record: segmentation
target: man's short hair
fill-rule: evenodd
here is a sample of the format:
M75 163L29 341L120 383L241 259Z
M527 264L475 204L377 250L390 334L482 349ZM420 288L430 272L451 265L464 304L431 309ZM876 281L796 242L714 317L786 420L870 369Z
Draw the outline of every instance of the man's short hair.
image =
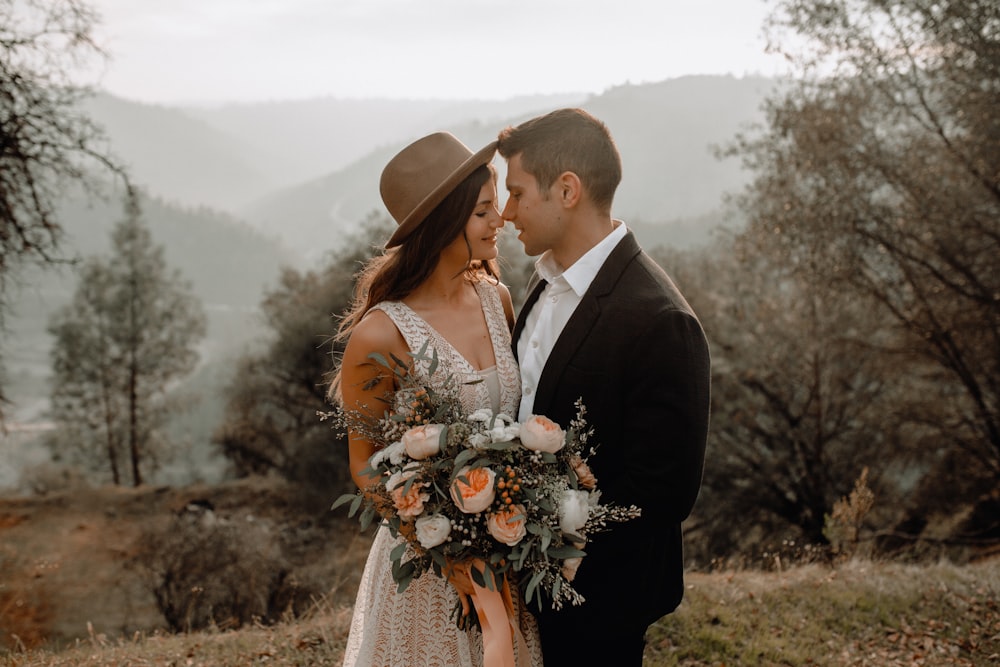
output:
M543 195L562 173L569 171L577 175L590 199L597 207L610 212L614 194L621 180L622 168L619 152L605 124L584 110L575 108L568 108L554 111L500 131L498 138L498 152L507 160L520 154L522 168L534 176Z

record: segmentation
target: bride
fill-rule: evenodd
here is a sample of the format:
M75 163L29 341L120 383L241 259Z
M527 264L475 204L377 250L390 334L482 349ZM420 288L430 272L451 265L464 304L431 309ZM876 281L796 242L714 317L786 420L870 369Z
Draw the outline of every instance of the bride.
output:
M339 327L338 338L348 341L330 392L346 409L358 409L374 418L381 416L384 397L393 390L392 380L368 359L374 352L386 359L407 359L429 341L438 354L444 372L434 376L483 381L461 385L462 407L470 412L482 407L512 415L516 414L520 396L519 372L511 348L510 332L515 317L509 290L499 282L497 236L504 223L498 211L496 176L491 164L496 144L474 153L451 134L440 132L419 139L396 155L383 170L380 186L383 201L398 225L382 254L370 260L359 275L354 302ZM383 526L376 533L358 590L344 662L345 667L376 667L414 665L482 665L483 657L482 637L478 630L459 630L452 616L459 594L448 580L428 573L415 580L400 594L391 572L390 553L399 541ZM375 444L356 431L349 434L350 464L353 479L361 489L374 481L362 475ZM529 655L519 655L519 664L542 665L537 627L532 616L516 602L519 624Z

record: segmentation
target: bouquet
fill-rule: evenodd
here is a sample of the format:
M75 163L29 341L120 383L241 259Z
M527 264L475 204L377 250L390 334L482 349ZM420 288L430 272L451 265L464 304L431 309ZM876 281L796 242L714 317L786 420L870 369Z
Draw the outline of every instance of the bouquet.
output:
M556 610L568 603L578 606L585 600L571 585L584 556L589 535L640 515L635 506L623 508L601 503L597 482L586 461L595 451L584 405L578 401L576 418L564 428L544 416L533 416L523 423L483 408L468 415L459 402L457 381L451 375L433 383L426 380L439 372L437 354L426 345L407 364L395 358L392 366L380 355L372 355L373 361L395 374L397 387L382 418L376 419L357 411L342 410L322 417L334 416L341 425L367 437L378 446L365 473L375 480L362 492L341 496L332 507L349 506L349 516L358 516L363 529L378 517L394 535L406 537L391 553L393 576L401 593L413 579L429 571L447 577L456 563L477 563L468 571L476 585L493 591L513 579L521 588L525 602L542 608L544 596ZM425 364L424 383L414 371L415 363Z

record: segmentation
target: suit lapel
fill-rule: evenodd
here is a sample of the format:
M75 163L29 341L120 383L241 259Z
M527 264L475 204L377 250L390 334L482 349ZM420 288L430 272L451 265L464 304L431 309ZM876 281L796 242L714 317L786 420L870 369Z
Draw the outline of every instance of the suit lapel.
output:
M640 251L639 247L632 233L629 231L609 256L586 292L561 333L546 361L539 381L534 402L534 409L537 414L545 414L549 409L552 398L561 380L565 367L574 357L580 346L590 334L601 314L601 305L612 291L626 267ZM600 364L599 358L587 361Z

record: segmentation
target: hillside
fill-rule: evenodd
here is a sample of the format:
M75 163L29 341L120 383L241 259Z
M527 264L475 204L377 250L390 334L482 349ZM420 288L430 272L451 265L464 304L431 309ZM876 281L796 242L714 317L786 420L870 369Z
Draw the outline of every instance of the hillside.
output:
M208 206L231 211L260 192L276 186L263 169L267 156L252 150L244 139L224 130L218 129L175 108L127 101L107 94L99 94L85 104L84 109L107 133L112 151L127 167L135 183L158 196L190 206Z
M0 646L0 665L27 667L194 664L243 666L264 661L277 667L307 664L340 664L357 580L368 542L352 526L291 519L292 490L254 479L217 487L118 489L84 489L72 494L38 498L0 498ZM783 564L768 571L689 572L686 597L678 611L655 624L647 635L646 666L791 665L831 666L958 665L986 666L1000 661L1000 559L995 557L962 566L942 562L926 565L857 561L836 566ZM281 540L294 533L302 545L291 566L300 576L317 581L323 590L303 617L271 626L175 635L166 634L134 559L145 531L209 504L218 520L240 522L256 531L264 526ZM21 651L46 642L45 648Z
M370 153L374 148L403 141L410 137L475 119L485 122L495 121L535 109L578 104L585 98L584 94L521 96L505 100L383 99L356 99L326 98L246 104L230 104L212 107L184 107L180 111L230 136L237 137L245 149L253 151L259 158L256 165L274 185L272 189L290 187L340 169Z
M770 79L703 76L674 79L655 84L616 87L579 104L606 122L617 140L624 164L623 180L614 204L614 214L631 223L645 223L651 226L669 222L697 220L719 215L725 193L738 191L747 179L736 160L718 160L712 149L730 142L738 132L761 120L760 104L775 83ZM321 248L336 244L339 237L371 211L381 208L377 182L383 165L400 149L419 135L414 135L377 147L345 167L299 185L274 192L243 209L242 215L260 228L278 236L293 249L310 256L318 241ZM498 130L557 107L547 106L491 122L476 119L440 125L474 149L494 140ZM704 240L709 229L700 224L700 235L684 234L678 241L685 244ZM501 180L501 200L507 196L503 188L503 159L496 160Z

